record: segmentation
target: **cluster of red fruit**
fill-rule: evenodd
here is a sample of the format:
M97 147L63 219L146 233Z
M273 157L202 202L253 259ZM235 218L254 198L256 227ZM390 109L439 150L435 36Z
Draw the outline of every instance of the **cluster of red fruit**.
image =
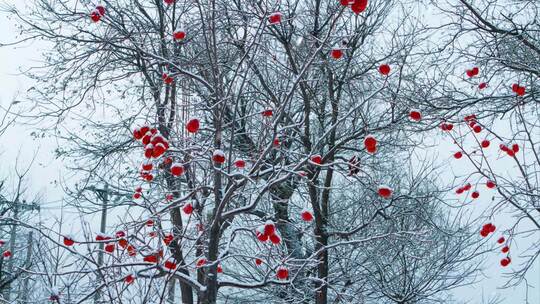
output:
M512 144L511 148L503 144L499 144L501 145L499 146L502 151L506 152L509 156L514 157L519 151L519 145L517 144Z
M10 250L5 250L2 254L3 257L5 258L9 258L13 255L12 254ZM0 247L2 247L6 242L4 240L0 239Z
M465 116L464 120L468 125L475 133L479 133L482 131L482 127L481 126L477 124L476 115L474 114L469 115Z
M510 257L508 255L500 261L501 266L505 267L509 265L511 261ZM506 245L505 246L501 248L501 252L507 254L509 251L509 247L510 246ZM504 237L500 237L497 241L498 244L502 244L506 241Z
M465 192L465 191L469 191L472 187L473 186L469 183L468 183L462 187L460 187L456 190L456 194L461 194ZM490 189L492 189L496 187L496 185L493 181L489 180L486 183L486 187ZM472 198L475 199L479 197L480 196L479 191L474 191L471 195Z
M518 95L519 96L524 96L526 92L526 88L524 86L520 86L519 84L514 83L512 86L512 91Z
M470 78L471 78L478 75L479 73L479 69L478 67L474 67L471 69L466 70L466 75Z
M133 135L136 140L141 140L143 145L145 146L145 150L144 154L146 158L158 158L164 154L169 148L169 144L167 140L162 136L156 128L149 128L147 125L142 127L134 130Z
M262 242L265 242L269 240L272 244L276 245L281 243L281 238L277 233L275 225L271 220L268 220L265 224L257 228L255 232L257 239Z
M471 78L478 75L480 73L480 69L477 67L473 67L472 69L468 70L465 71L465 75L466 73L468 77ZM487 83L483 82L482 82L478 84L478 89L482 90L486 88L487 88Z
M344 6L350 6L351 10L356 14L362 13L362 12L366 10L368 4L368 0L340 0L340 4Z
M94 8L96 9L90 13L90 19L95 23L100 21L102 17L104 17L106 12L105 7L102 5L98 5Z
M493 233L496 229L496 225L495 227L492 223L488 223L484 225L483 226L480 232L480 233L482 237L486 237L491 233Z
M149 159L153 158L156 159L162 156L169 148L169 144L167 140L162 136L156 128L151 128L147 126L143 126L134 130L133 135L136 140L140 140L144 146L144 156ZM153 181L153 176L150 172L154 166L150 163L147 163L142 166L141 176L148 181ZM164 163L169 163L173 160L168 157Z
M441 122L440 128L444 131L451 131L453 128L453 124L444 122L442 124Z

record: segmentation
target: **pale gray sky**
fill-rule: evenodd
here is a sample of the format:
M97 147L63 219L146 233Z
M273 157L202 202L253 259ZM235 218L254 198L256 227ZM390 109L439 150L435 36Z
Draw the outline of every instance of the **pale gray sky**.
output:
M40 140L35 140L30 137L33 126L15 125L3 136L0 145L1 160L0 169L0 175L5 176L13 168L17 154L21 160L20 166L26 166L35 153L36 159L29 177L29 185L32 193L43 193L45 204L44 212L55 215L59 210L62 194L61 187L55 186L54 181L58 181L62 174L62 163L54 159L53 151L56 147L56 142L48 138ZM34 84L20 73L21 68L33 66L40 57L40 44L27 43L20 46L13 46L0 48L0 103L4 108L16 98L24 99L25 91ZM505 271L499 265L499 261L502 257L497 251L486 257L487 267L484 278L479 278L480 282L476 284L455 290L454 294L456 298L473 303L487 303L488 299L499 296L504 299L501 303L508 304L525 303L526 290L524 286L502 290L498 289L505 281L504 275ZM464 174L472 170L465 165L465 160L459 162L451 159L451 154L447 151L452 151L453 147L447 140L441 140L439 145L431 152L439 154L441 162L450 160L451 168L445 172L450 180L456 175ZM529 303L540 303L540 266L537 262L534 270L529 273L528 282L533 289L529 289ZM3 34L0 39L2 43L13 41L16 33L12 20L7 19L4 13L0 13L0 28ZM482 196L468 207L473 214L481 214L491 205L491 198L486 190ZM495 217L494 221L501 230L513 220L506 214L500 214ZM521 241L517 239L512 248L516 251L523 249L527 246L527 240ZM504 161L498 163L500 170L506 170ZM513 256L513 264L519 263L519 257Z

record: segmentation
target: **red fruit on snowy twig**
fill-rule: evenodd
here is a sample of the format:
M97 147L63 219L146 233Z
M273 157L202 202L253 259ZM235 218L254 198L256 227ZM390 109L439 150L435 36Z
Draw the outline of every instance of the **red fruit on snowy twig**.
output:
M303 220L307 222L312 221L313 219L313 214L308 210L305 209L301 211L301 216L302 220Z
M132 274L127 275L124 279L124 282L129 285L130 284L132 284L134 282L135 278L136 277Z
M166 148L164 144L162 143L157 143L153 149L152 152L152 156L153 158L157 158L164 154L166 150Z
M340 49L335 49L331 50L331 54L330 52L332 58L337 60L342 58L343 54L343 51Z
M512 91L516 93L519 96L524 96L526 91L526 88L517 84L513 84L512 87Z
M264 233L264 228L260 228L262 229L257 229L255 232L256 236L259 241L264 242L268 241L269 236L267 235L269 234Z
M496 228L493 224L489 223L484 225L483 226L480 233L482 237L487 237L488 235L496 230Z
M12 254L10 250L7 250L3 252L2 256L5 258L9 258L13 255Z
M143 260L145 262L153 263L157 263L158 261L158 255L159 254L155 253L144 257Z
M478 191L474 191L471 195L472 198L475 199L479 197L479 192Z
M453 124L449 123L442 123L440 126L440 128L444 131L451 131L453 128Z
M511 261L509 257L505 258L500 261L501 266L506 267L510 264Z
M163 73L162 78L165 84L169 85L173 83L174 79L174 78L170 76L166 73Z
M68 236L64 236L63 241L64 245L67 246L73 246L75 242L72 237Z
M110 240L111 238L110 236L103 234L99 233L101 234L97 234L95 240L98 241L103 241Z
M104 250L108 253L113 253L115 249L115 244L111 243L105 245Z
M194 209L191 203L187 203L187 205L186 203L182 209L185 214L190 215L193 211Z
M389 74L391 70L390 66L387 64L384 64L380 65L378 69L380 74L385 75L389 75Z
M281 280L285 280L289 277L289 273L288 269L282 266L278 268L276 273L276 277Z
M127 240L123 238L121 239L120 240L119 238L118 243L120 247L125 249L127 248L129 244Z
M255 259L255 264L258 266L262 265L263 262L262 259L258 258Z
M235 167L239 169L241 169L245 168L246 164L247 163L243 160L236 160L234 163Z
M349 1L349 3L352 3L351 8L351 9L355 14L359 14L363 12L367 8L368 2L368 0L352 0L354 1Z
M504 246L501 250L503 253L507 253L509 251L509 247L508 246Z
M135 129L133 132L133 137L137 140L139 140L143 138L144 134L143 135L140 129Z
M270 240L272 244L277 245L281 243L281 239L279 235L275 234L273 234L269 236L269 240Z
M175 41L179 41L185 39L186 35L185 31L179 30L180 31L175 31L173 34L173 38Z
M382 197L383 198L387 199L391 197L393 192L392 188L389 187L384 185L380 185L378 189L378 195Z
M479 68L477 67L472 68L474 69L466 70L467 77L468 76L470 78L478 75L479 73Z
M170 170L172 175L175 176L179 176L183 174L184 173L184 169L183 165L178 163L174 163L173 165L172 163Z
M130 245L128 245L126 249L128 251L128 255L131 256L135 256L137 252L136 248L134 246Z
M482 148L488 148L490 145L490 141L488 140L483 140L481 143Z
M486 186L491 189L495 188L496 186L496 185L493 181L489 180L486 182Z
M321 155L315 154L317 155L312 155L310 158L311 162L315 164L320 165L322 161L322 159Z
M213 153L212 159L215 163L219 164L223 164L225 161L225 155L223 151L219 150L215 150Z
M206 258L202 257L203 258L199 258L196 263L197 268L199 268L205 265L207 262Z
M273 110L271 109L267 109L263 111L262 110L261 115L264 117L269 117L273 116Z
M104 16L106 12L106 10L104 6L102 5L97 5L96 8L95 8L98 13L102 16Z
M270 220L267 220L264 226L264 233L267 235L271 235L275 233L276 228L274 222Z
M164 242L167 246L171 244L174 239L174 236L172 234L168 234L164 236L163 240Z
M268 18L269 23L272 25L279 24L281 22L282 14L279 12L274 12L276 13L272 13Z
M481 91L482 90L486 88L487 87L487 83L483 82L479 84L478 87Z
M377 151L377 140L371 135L369 135L365 137L364 141L364 145L366 149L367 152L373 154Z
M414 121L420 121L422 117L421 112L418 110L411 110L409 114L409 118Z
M164 268L168 269L169 270L175 270L177 267L177 263L172 260L166 260L164 264Z
M186 130L190 133L194 133L198 132L198 131L200 127L200 123L198 119L192 119L188 121L186 125Z
M519 145L517 144L513 144L512 146L512 150L514 153L518 153L520 149L519 150Z
M453 155L455 159L459 159L462 158L463 155L461 151L460 153L459 151L455 153L453 154L455 155Z
M90 19L95 23L99 22L101 18L101 16L97 10L90 12Z
M497 241L497 243L501 244L505 242L505 238L504 237L500 237Z

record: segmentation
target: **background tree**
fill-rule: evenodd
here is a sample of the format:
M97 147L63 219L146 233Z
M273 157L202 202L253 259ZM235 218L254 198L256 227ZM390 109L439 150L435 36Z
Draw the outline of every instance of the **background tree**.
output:
M538 181L540 164L538 149L540 143L538 101L537 97L539 69L538 55L540 43L538 34L537 13L539 9L537 1L472 1L460 0L437 4L448 19L442 19L443 28L451 32L443 52L455 64L467 65L467 70L475 65L480 72L471 76L469 71L464 71L460 89L445 87L449 100L456 105L456 115L451 118L458 124L456 133L451 134L450 140L456 143L456 149L472 169L463 179L472 184L477 196L496 190L486 216L491 219L503 217L507 213L512 215L502 233L504 237L498 241L502 266L510 264L508 287L520 284L538 259L540 248L538 241L540 217L540 208Z

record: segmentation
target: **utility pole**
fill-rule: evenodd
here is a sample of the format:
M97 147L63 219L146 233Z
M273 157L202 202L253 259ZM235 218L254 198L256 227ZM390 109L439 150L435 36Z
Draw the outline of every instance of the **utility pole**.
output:
M107 226L107 211L109 207L111 207L109 196L111 195L115 197L112 204L114 206L119 199L123 197L130 198L130 196L126 194L115 191L111 191L109 188L109 184L105 183L104 187L102 189L92 186L86 187L82 189L82 191L87 190L93 191L98 197L101 201L101 212L100 233L105 234ZM104 243L99 243L99 249L97 263L99 269L103 265L104 255ZM101 293L98 289L94 294L94 303L99 303L101 297ZM101 275L99 270L97 275Z
M31 267L31 262L33 251L33 231L28 232L28 238L27 243L28 245L27 250L26 263L27 267ZM22 294L22 303L27 303L28 301L28 296L30 292L29 287L28 289L29 284L29 280L30 276L28 274L23 281Z
M19 209L18 205L18 201L14 201L16 202L11 202L13 207L13 215L14 221L11 226L9 245L9 249L12 254L11 258L7 259L6 264L6 276L9 281L11 278L13 267L13 256L15 249L16 234L17 228L18 213ZM9 283L3 291L3 297L8 304L11 298L11 283Z
M21 204L18 200L12 201L5 201L4 199L4 203L12 204L13 208L13 219L15 220L11 226L9 250L13 253L11 254L14 255L16 247L17 235L17 231L19 216L19 210L27 210L31 211L35 210L39 211L40 209L39 205L35 203L28 204L24 199ZM6 273L9 277L12 274L14 262L14 258L13 256L6 261ZM6 301L9 302L11 297L11 282L3 291L4 296L3 296ZM31 250L29 247L27 250Z

